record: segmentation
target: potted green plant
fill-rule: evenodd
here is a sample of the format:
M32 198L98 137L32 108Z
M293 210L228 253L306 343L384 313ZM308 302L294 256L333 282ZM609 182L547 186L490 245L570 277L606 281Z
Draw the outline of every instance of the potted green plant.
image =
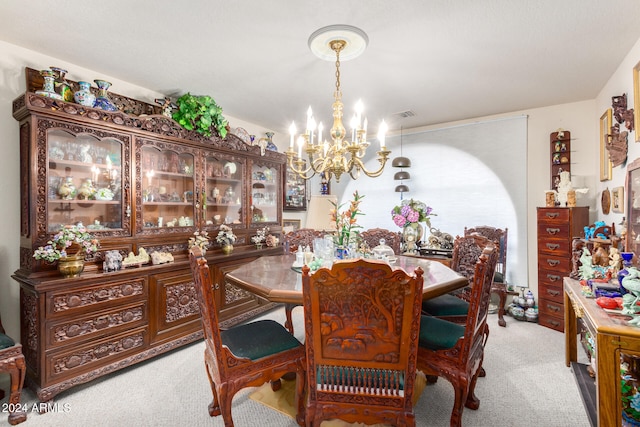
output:
M187 93L178 98L176 102L178 109L173 112L172 117L175 120L183 127L189 130L193 130L205 136L209 137L212 135L211 128L215 128L219 136L222 138L226 137L228 123L222 114L222 110L210 96L195 96Z

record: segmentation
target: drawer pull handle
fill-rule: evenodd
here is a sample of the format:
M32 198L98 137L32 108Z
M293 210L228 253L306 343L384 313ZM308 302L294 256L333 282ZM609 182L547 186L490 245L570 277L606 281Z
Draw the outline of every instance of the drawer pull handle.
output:
M552 320L551 320L548 322L552 325L556 327L560 326L560 322Z
M622 346L623 347L627 347L627 342L617 340L613 340L610 342L614 345Z
M559 233L560 231L560 229L558 228L546 228L546 232L551 235L555 235Z
M547 214L546 212L546 217L552 219L556 218L560 215L559 214L558 212L548 212Z
M559 260L547 259L547 262L549 266L556 266L560 264L560 262Z
M559 312L560 311L560 307L553 305L547 305L547 308L551 311L555 312Z
M560 244L554 243L548 243L547 242L546 247L551 250L555 250L559 248L560 246Z
M560 276L556 275L547 274L547 278L551 281L554 282L560 280Z
M559 291L555 290L547 290L548 295L557 296L561 293Z

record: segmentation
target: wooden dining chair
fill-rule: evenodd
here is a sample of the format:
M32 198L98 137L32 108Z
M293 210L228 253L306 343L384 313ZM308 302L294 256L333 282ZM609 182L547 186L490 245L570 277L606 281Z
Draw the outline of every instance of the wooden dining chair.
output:
M10 375L10 393L8 411L8 421L12 426L23 422L27 419L27 413L20 409L21 407L20 401L26 372L26 366L21 344L16 344L15 341L6 334L0 318L0 372L8 372ZM4 399L4 391L0 389L0 399Z
M423 301L422 305L422 309L425 314L434 316L457 323L465 323L467 319L471 289L471 286L467 286L455 292L443 295ZM479 257L482 253L484 249L490 241L485 237L479 234L472 234L464 236L457 236L454 241L451 266L450 268L457 272L471 281L475 274L475 266Z
M290 372L296 372L296 402L298 410L297 421L302 426L304 421L304 404L303 400L304 386L305 353L304 346L280 324L272 320L262 320L236 326L226 330L219 330L218 313L209 266L199 247L195 246L190 249L190 263L199 304L206 346L204 356L206 369L213 395L213 399L208 408L210 416L222 415L225 427L234 427L231 412L233 396L241 389L247 387L257 387L271 380L273 390L279 389L281 377Z
M365 243L372 249L380 244L381 239L385 239L385 244L389 246L394 252L397 255L401 254L401 243L402 239L400 233L381 228L373 228L361 232L360 236Z
M505 308L508 295L518 295L518 292L509 290L506 278L508 228L501 229L489 226L476 226L478 227L466 228L465 226L464 233L466 235L477 233L486 237L498 245L499 253L498 260L496 266L496 270L492 285L491 292L497 294L499 298L498 315L498 324L503 327L506 327L506 322L504 318Z
M470 409L478 409L480 402L475 393L475 386L482 367L484 355L486 324L494 271L499 253L491 241L483 251L476 263L469 303L469 311L464 325L454 323L431 316L423 315L421 319L418 355L418 368L428 376L436 376L443 377L451 383L454 390L455 398L450 420L450 426L462 426L462 413L465 406Z
M306 228L302 228L285 234L284 238L285 248L288 247L289 253L296 253L301 245L303 247L308 246L313 250L313 240L316 238L322 238L326 234L323 231ZM292 310L299 305L290 303L285 303L285 326L292 335L294 331L292 317Z
M324 419L340 419L349 423L359 422L367 424L385 423L397 426L416 426L412 402L416 375L416 355L420 318L420 302L422 298L423 272L419 267L411 277L399 268L394 270L384 261L358 259L335 262L331 268L321 268L311 275L308 266L303 268L302 285L303 291L308 393L306 407L306 426L319 426Z

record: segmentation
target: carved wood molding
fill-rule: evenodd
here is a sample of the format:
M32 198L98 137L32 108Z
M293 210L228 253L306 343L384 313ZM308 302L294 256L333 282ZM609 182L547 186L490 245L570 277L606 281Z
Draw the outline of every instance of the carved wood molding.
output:
M187 317L195 316L199 315L200 311L194 282L189 282L172 285L165 286L166 298L165 319L167 323L178 321Z

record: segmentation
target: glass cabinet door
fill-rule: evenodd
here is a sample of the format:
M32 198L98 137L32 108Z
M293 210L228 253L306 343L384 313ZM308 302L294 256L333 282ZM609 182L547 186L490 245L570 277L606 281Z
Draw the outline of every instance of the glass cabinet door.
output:
M306 211L307 207L306 205L307 201L307 180L303 179L289 168L286 166L285 178L284 201L283 209L286 211Z
M244 162L236 160L230 160L213 155L208 155L205 160L205 174L206 178L205 191L206 208L204 221L206 225L233 224L238 224L243 223L242 211L243 191Z
M251 200L250 211L251 223L256 224L270 222L278 222L278 197L279 193L278 189L281 184L278 167L267 165L253 164L251 174Z
M190 153L179 153L168 149L162 150L152 146L144 146L141 151L142 195L142 213L143 227L147 229L169 227L184 227L193 226L195 222L194 215L195 198L194 193L194 156Z
M58 231L62 226L81 223L91 230L97 231L122 229L124 212L122 188L123 172L122 164L123 150L122 142L113 138L100 139L90 134L81 134L75 135L59 129L48 130L48 145L47 198L48 202L47 215L47 231L51 233Z

